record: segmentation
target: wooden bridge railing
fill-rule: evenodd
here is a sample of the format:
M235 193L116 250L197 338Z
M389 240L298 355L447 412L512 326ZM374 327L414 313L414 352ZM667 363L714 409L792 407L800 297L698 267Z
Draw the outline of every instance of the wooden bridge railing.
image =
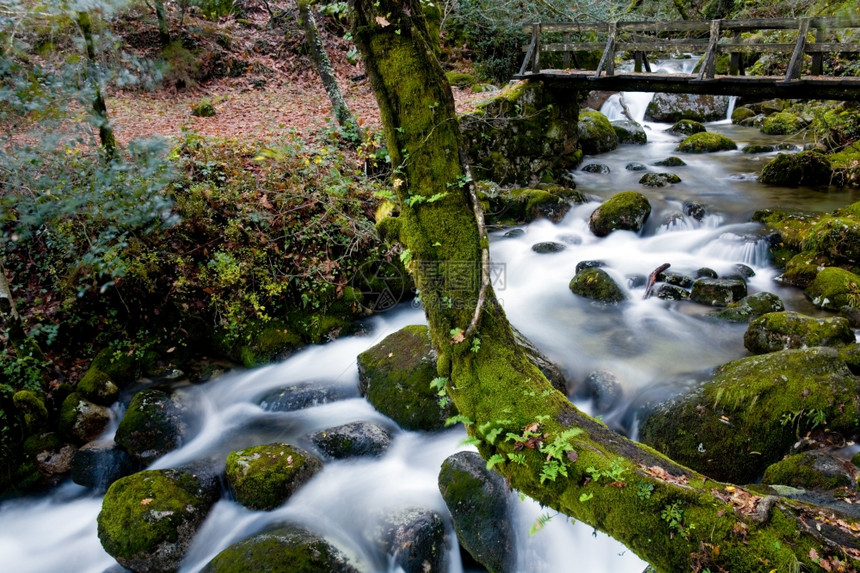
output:
M819 76L823 71L823 57L825 53L860 53L860 43L834 41L835 31L860 27L860 14L846 18L823 17L803 18L693 21L647 22L559 23L536 23L523 29L533 34L518 76L541 72L541 53L563 52L565 69L570 67L571 58L576 64L576 52L603 51L594 77L615 75L615 55L620 52L631 52L635 55L636 71L640 72L643 65L650 72L647 53L684 53L705 54L696 80L712 79L715 75L716 59L719 54L730 54L730 75L744 75L742 54L765 53L781 53L792 55L785 75L785 83L801 77L804 55L811 55L810 75ZM745 32L757 32L766 30L797 30L796 41L788 43L782 42L762 43L760 37L754 41L747 40L741 35ZM569 41L573 34L592 38L605 36L605 41ZM562 35L563 42L546 43L541 40L544 34ZM814 42L808 37L814 30Z

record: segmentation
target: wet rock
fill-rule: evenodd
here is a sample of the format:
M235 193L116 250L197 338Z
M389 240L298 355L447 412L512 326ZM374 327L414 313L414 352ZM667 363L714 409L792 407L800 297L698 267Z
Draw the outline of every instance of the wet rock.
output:
M749 144L740 149L744 154L756 154L767 153L772 152L777 150L777 146L773 145Z
M200 570L204 573L231 573L241 571L255 571L271 573L357 573L370 570L366 564L361 563L355 558L350 558L340 549L323 537L311 532L300 526L288 523L275 528L259 533L235 543L222 551Z
M639 183L647 187L663 187L672 184L680 183L681 179L677 175L670 173L647 173L640 178Z
M119 395L119 388L111 379L108 375L97 368L91 367L80 380L76 387L76 391L85 398L97 404L108 406L115 402Z
M852 343L838 348L840 358L845 362L848 367L855 375L860 374L860 344L856 343Z
M604 164L593 163L585 165L581 169L581 171L589 173L604 174L610 173L610 168Z
M670 167L686 166L686 163L681 159L675 156L670 156L665 159L655 162L653 165L657 166Z
M390 566L406 573L447 572L446 551L446 538L443 517L431 509L412 507L387 515L374 530L372 542L381 549L381 552L389 556Z
M849 306L844 306L838 309L839 315L848 320L850 325L854 328L860 328L860 308L857 308Z
M537 219L544 218L554 222L559 222L569 210L572 204L585 202L584 196L574 189L557 185L544 184L533 188L525 188L503 189L493 185L484 185L479 188L479 198L484 206L487 223L493 225L515 225L527 223Z
M858 468L846 460L838 457L825 450L813 450L790 456L770 466L765 470L762 480L763 484L778 484L812 490L826 491L841 488L853 493L857 488ZM789 423L807 427L811 426L814 422L815 413L798 412L797 419ZM818 420L820 425L824 420Z
M832 171L829 159L824 155L816 151L802 151L794 154L781 154L763 166L759 180L763 183L793 187L804 185L812 186L829 184Z
M586 269L597 268L605 267L605 263L603 261L595 260L587 260L578 262L575 268L575 275Z
M682 119L666 130L675 135L679 135L688 136L697 133L707 132L707 130L703 124L697 121L686 119Z
M525 235L525 230L521 228L517 228L504 232L503 236L507 238L514 238L519 237Z
M756 114L756 112L748 107L743 106L741 107L736 107L732 113L731 120L733 124L740 124L744 120L754 117Z
M685 274L671 271L667 272L664 271L658 274L656 278L657 281L666 283L670 285L674 285L686 289L690 289L695 282L693 278Z
M583 297L603 303L612 304L623 302L627 300L627 295L603 269L597 268L590 268L577 273L569 283L569 288L573 293Z
M577 393L578 397L592 400L595 412L597 414L609 412L612 408L618 404L623 395L623 389L615 374L607 370L598 370L588 374L583 383L581 390Z
M691 153L706 153L738 149L736 143L729 138L720 133L698 133L690 136L685 139L678 145L677 150L682 152Z
M766 117L762 123L761 128L762 132L769 135L784 135L797 133L806 127L806 122L801 118L789 112L778 112Z
M762 114L757 114L751 117L748 117L738 122L738 124L744 127L760 127L765 119L766 119L766 115Z
M430 382L437 377L436 364L436 354L431 345L428 327L414 324L388 336L379 343L358 356L359 392L380 412L391 418L403 428L409 430L435 430L443 428L445 420L456 412L451 404L440 407L437 392L430 386Z
M645 115L646 121L673 123L683 119L689 119L701 122L720 120L726 118L730 99L726 96L656 93L647 107Z
M562 243L555 242L549 241L551 242L542 242L532 245L531 250L539 254L546 254L557 253L562 251L567 247Z
M682 207L684 214L691 217L696 220L701 222L705 217L707 210L705 204L695 201L684 201Z
M648 169L648 168L645 164L637 162L633 162L626 164L625 169L629 171L644 171Z
M272 443L248 448L231 452L227 457L226 466L226 478L231 491L239 503L249 508L257 510L271 510L283 504L303 485L322 469L323 465L321 460L301 448L282 443Z
M711 278L715 279L718 278L718 273L714 270L710 268L706 267L701 268L697 269L695 274L697 278Z
M747 265L740 263L736 263L733 268L736 273L743 278L746 279L754 277L756 274L752 268Z
M71 480L78 484L99 491L105 491L113 482L134 472L136 468L136 464L132 458L113 441L96 441L84 445L76 452L71 465Z
M185 419L188 412L186 405L182 403L178 396L172 396L163 391L155 389L146 389L135 394L116 431L115 441L129 452L136 460L145 465L180 446L189 433L189 427Z
M112 484L105 495L98 518L98 536L104 549L124 567L140 573L156 573L177 570L195 534L219 496L219 483L214 475L198 473L190 469L163 469L143 471L120 479Z
M664 453L674 460L716 479L736 483L750 483L759 478L766 467L782 459L797 439L796 429L784 423L784 415L802 411L821 410L833 437L853 434L856 430L856 419L860 409L859 384L834 349L818 347L809 349L787 350L744 358L717 368L714 378L688 394L667 400L648 414L641 427L640 440ZM800 432L805 432L810 426L803 426Z
M680 286L669 284L659 284L654 290L654 296L660 299L665 300L677 301L690 299L690 293Z
M310 437L311 441L323 452L331 458L339 459L362 456L377 457L382 456L391 444L391 434L387 429L377 424L366 422L352 422L314 433Z
M439 475L439 488L453 520L455 531L462 547L478 562L492 572L513 572L516 564L515 547L515 536L511 526L508 489L502 476L486 469L486 463L478 454L471 452L459 452L444 460Z
M270 392L258 400L259 404L264 410L276 412L284 412L295 411L354 397L357 393L351 389L328 382L312 381L303 382Z
M805 294L815 305L825 309L836 311L845 306L854 308L860 306L860 276L846 270L835 267L827 267L820 271L806 289Z
M77 393L71 393L62 403L60 412L59 429L61 435L72 442L82 444L98 438L107 427L111 419L110 411L106 407L95 404L87 400Z
M635 232L640 231L651 212L651 206L646 197L640 193L633 191L626 191L614 195L591 213L589 220L589 227L596 236L603 237L616 230L627 230Z
M627 281L627 285L629 289L641 288L646 286L648 280L647 276L640 274L634 274L632 275L628 275L625 277Z
M706 279L698 279L693 285L691 292L691 299L695 302L712 306L726 306L741 299L748 294L746 284L743 280L729 279Z
M839 317L815 318L789 311L784 311L765 314L751 321L744 337L744 345L753 354L762 354L790 348L803 348L819 346L839 346L855 342L855 336L846 319Z
M619 143L647 144L647 136L643 127L637 122L629 120L614 120L611 124L618 138Z
M772 293L764 292L760 292L745 297L735 303L732 303L714 315L718 318L733 322L747 322L766 314L776 312L780 312L784 310L784 306L780 298Z
M579 115L579 119L577 127L578 131L580 148L585 155L593 155L613 150L618 147L618 136L606 116L596 111L581 111Z

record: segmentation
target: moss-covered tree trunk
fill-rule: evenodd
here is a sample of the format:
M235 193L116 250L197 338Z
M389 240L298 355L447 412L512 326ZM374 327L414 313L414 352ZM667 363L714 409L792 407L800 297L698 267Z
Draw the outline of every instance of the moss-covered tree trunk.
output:
M91 19L89 13L85 11L78 11L77 16L77 22L84 39L87 62L86 74L92 90L92 108L98 129L101 146L108 159L113 159L116 155L116 140L111 126L107 116L107 110L101 87L101 82L95 50Z
M170 34L166 8L163 0L153 0L154 8L156 15L160 42L163 47L167 47L171 42L171 36Z
M352 132L355 136L360 136L358 125L347 105L338 84L328 57L321 40L314 17L310 9L310 0L298 0L299 18L305 34L305 41L315 68L319 76L333 107L335 118L339 125L345 129Z
M452 94L431 47L418 0L351 0L354 34L379 104L389 149L395 169L393 184L401 205L400 238L408 250L406 257L420 293L438 355L438 374L448 379L447 388L484 457L516 488L544 504L609 533L661 571L752 571L789 570L798 563L816 571L816 560L849 560L857 555L857 534L828 517L831 512L772 497L760 498L743 489L715 482L615 433L577 410L527 359L516 344L504 312L484 280L487 243L467 178ZM476 322L474 308L481 300L480 313Z

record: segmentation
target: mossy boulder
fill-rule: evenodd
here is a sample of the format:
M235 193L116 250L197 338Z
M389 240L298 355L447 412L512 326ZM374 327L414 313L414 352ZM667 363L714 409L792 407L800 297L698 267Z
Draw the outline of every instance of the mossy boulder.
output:
M855 375L860 374L860 343L852 343L838 348L840 357Z
M133 397L125 414L120 422L115 435L115 441L127 450L136 460L145 465L180 446L183 440L188 437L189 427L186 418L189 408L177 397L156 389L147 389L140 391Z
M234 348L227 349L229 354L237 359L247 368L252 368L273 362L288 355L303 343L302 337L283 321L269 321L251 327L248 332L248 341Z
M785 264L784 272L776 278L782 284L804 288L814 281L821 269L825 268L831 261L825 256L817 252L810 252L807 251L791 256ZM790 256L792 252L788 252L786 256Z
M860 397L858 383L834 348L818 348L786 350L741 359L718 367L713 379L686 395L667 400L649 412L641 428L641 441L664 453L674 460L715 479L737 483L750 483L759 478L766 467L782 458L801 434L811 428L812 421L804 419L798 429L784 422L787 418L801 411L821 411L829 431L852 437L857 430L857 418L860 411Z
M735 142L728 137L722 134L707 132L693 134L686 138L678 145L677 150L681 152L692 153L707 153L731 150L736 150L737 146Z
M559 185L543 184L533 188L525 188L503 189L496 185L488 184L479 184L479 198L483 203L486 222L491 225L510 225L525 224L540 218L545 218L558 223L574 204L583 203L587 201L580 191Z
M762 132L769 135L785 135L797 133L806 127L806 123L803 119L792 113L783 111L767 116L764 120L761 127Z
M860 186L860 142L856 142L841 150L828 156L833 170L834 182L844 186L851 186L855 187Z
M98 353L90 365L90 369L98 370L108 376L112 382L120 388L124 388L130 383L137 380L142 376L149 373L153 369L156 358L155 354L150 352L124 352L107 347Z
M734 322L747 322L768 313L779 312L784 310L784 304L778 296L768 292L760 292L745 297L734 303L730 303L727 307L717 312L715 316L723 320Z
M739 124L743 121L752 117L756 116L756 112L750 108L741 106L734 109L731 116L731 120L733 124Z
M331 458L338 459L363 456L378 457L385 453L391 443L392 437L390 431L375 423L358 421L345 424L313 433L310 438L314 445Z
M12 399L16 410L21 417L28 434L33 434L43 429L46 425L48 421L49 413L45 403L44 397L39 393L29 390L20 390L13 395Z
M236 450L228 454L226 462L226 474L227 482L236 500L246 507L257 510L272 510L286 502L296 491L322 469L323 464L318 458L298 447L282 443L273 443Z
M78 382L76 389L81 395L95 403L108 406L115 402L119 395L119 388L107 374L95 367L91 367Z
M744 335L744 345L751 353L760 354L794 348L803 348L819 346L839 346L854 343L855 337L847 319L839 317L816 318L789 311L784 311L765 314L751 321Z
M110 411L106 407L94 404L76 392L67 396L60 407L59 432L64 438L74 443L82 444L96 439L107 427L111 419Z
M826 156L816 151L803 151L792 154L779 154L772 160L763 166L759 179L763 183L784 186L795 187L803 185L810 186L825 185L830 182L832 171L830 162Z
M688 119L683 119L673 124L667 131L670 133L677 135L689 136L698 133L702 133L707 131L706 127L700 122Z
M820 450L813 450L792 455L770 466L765 470L762 480L763 484L771 485L776 484L813 490L830 491L843 488L850 492L856 491L857 487L858 469L842 458L837 457L826 451ZM808 413L801 413L799 418L809 417Z
M843 307L860 308L860 276L846 270L835 267L827 267L820 271L806 289L805 294L817 306L830 310L837 311Z
M445 74L449 83L452 87L463 88L468 88L472 86L476 83L475 77L471 74L453 71L450 71Z
M461 546L479 563L492 573L506 573L514 571L517 562L515 552L515 535L511 525L508 488L503 477L486 468L486 463L478 454L471 452L459 452L445 459L442 465L438 480L440 491L453 520L454 528Z
M406 327L388 336L379 343L358 356L359 392L380 412L391 418L403 428L410 430L437 430L443 428L445 420L455 413L452 405L440 406L438 392L431 387L430 382L437 377L436 364L436 354L431 345L428 328L421 324Z
M206 118L216 116L216 111L214 105L208 98L205 98L194 104L191 109L191 115L197 117Z
M684 119L690 119L700 122L721 120L726 118L728 111L729 98L724 96L685 94L656 93L646 108L645 117L647 121L674 123Z
M219 488L217 479L208 473L176 469L144 471L119 479L110 486L103 500L98 519L98 536L105 551L112 556L125 568L144 573L173 571L177 570L193 537L218 498Z
M256 571L270 573L356 573L367 570L366 566L348 558L346 554L326 539L299 526L291 524L286 524L277 528L259 533L233 544L222 551L201 569L203 573L230 573Z
M503 185L531 185L575 167L581 159L578 143L577 125L579 106L577 99L549 89L542 81L514 82L479 105L472 111L461 116L460 126L475 179L490 180Z
M633 191L625 191L611 197L591 213L589 220L589 227L596 236L603 237L616 230L627 230L635 232L640 231L651 212L651 206L647 198L643 194Z
M860 218L850 210L858 204L854 204L850 207L842 210L836 211L831 215L824 215L809 228L807 237L803 244L804 248L826 256L830 260L840 264L853 264L860 263Z
M681 183L681 178L675 174L671 173L647 173L640 178L639 183L644 186L649 187L664 187L673 184Z
M671 167L685 166L687 165L683 160L676 156L670 156L665 159L657 161L652 164L656 166Z
M578 126L579 144L584 154L591 155L602 153L616 149L619 143L619 139L614 128L605 115L599 112L593 111L582 111L579 116Z
M713 306L727 306L732 303L736 302L747 296L747 287L745 281L738 279L719 279L703 278L694 282L691 291L691 300L698 303Z
M569 288L575 294L599 302L609 304L614 304L626 301L628 297L624 290L611 278L607 272L599 268L590 268L577 273L572 279L569 284Z
M131 474L138 466L128 453L112 441L96 441L86 444L77 450L71 463L71 480L78 484L101 492L106 491L111 484L121 478Z
M24 443L23 450L28 463L24 463L21 468L6 468L10 470L23 473L33 472L25 479L23 484L15 484L22 489L33 486L42 487L55 487L64 479L68 477L77 448L73 445L65 442L54 432L31 435Z
M647 144L647 136L643 127L637 122L629 120L615 120L610 122L616 133L619 143Z

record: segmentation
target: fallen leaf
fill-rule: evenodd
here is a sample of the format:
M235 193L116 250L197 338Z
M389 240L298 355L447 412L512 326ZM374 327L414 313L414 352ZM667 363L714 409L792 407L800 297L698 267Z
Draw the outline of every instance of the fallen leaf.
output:
M140 501L141 505L148 505L154 501L153 498L144 498L141 502Z
M389 26L390 24L387 20L387 19L382 16L378 16L374 19L382 28Z

